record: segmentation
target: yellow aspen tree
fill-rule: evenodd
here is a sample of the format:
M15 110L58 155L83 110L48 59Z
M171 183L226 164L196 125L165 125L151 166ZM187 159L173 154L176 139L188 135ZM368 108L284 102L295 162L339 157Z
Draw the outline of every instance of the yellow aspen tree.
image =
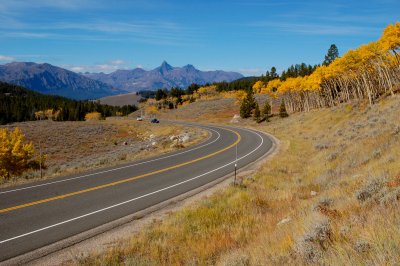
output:
M102 119L102 117L101 113L97 112L89 112L91 113L87 113L85 116L85 120L87 121L94 120L98 120Z
M253 88L253 93L255 93L256 94L261 92L262 88L266 87L265 86L264 82L260 81L258 81L253 85L252 90Z
M387 50L391 50L396 56L397 57L399 56L397 50L399 50L400 48L400 22L396 22L395 24L391 24L386 27L379 41L380 42L382 43L383 48Z
M60 116L61 112L61 110L58 110L54 112L53 116L53 120L58 120Z
M48 109L44 111L45 117L49 120L53 120L53 116L54 110L52 109Z
M262 93L268 94L270 96L274 98L277 98L279 87L281 86L282 82L281 83L280 79L275 79L270 81L269 81L266 87L263 88L261 92Z
M25 143L25 136L18 127L14 131L10 132L6 129L0 129L0 178L8 180L13 176L17 176L22 174L25 170L29 169L34 162L34 160L32 160L35 150L32 142Z
M236 105L240 105L241 102L247 97L247 93L243 90L239 90L235 92L235 99L236 99L235 103Z
M35 117L37 120L41 120L45 119L45 113L42 111L39 111L35 112Z
M327 106L332 106L355 99L368 99L369 103L373 105L374 101L383 95L394 95L400 80L400 58L399 54L400 44L400 21L386 27L381 37L378 41L371 42L349 51L329 64L320 66L309 76L294 78L289 78L284 81L276 79L262 85L261 81L256 83L253 89L269 95L276 98L280 97L285 100L287 107L290 112L297 111L307 111L313 108L317 108Z
M158 114L158 110L156 106L154 105L150 105L146 107L145 110L146 114L153 115L154 115Z

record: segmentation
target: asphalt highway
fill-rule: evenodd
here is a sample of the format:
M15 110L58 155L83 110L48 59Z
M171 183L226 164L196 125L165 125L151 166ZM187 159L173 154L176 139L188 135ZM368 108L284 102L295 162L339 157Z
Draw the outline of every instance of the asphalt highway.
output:
M48 245L97 227L134 213L199 187L233 172L235 163L239 169L253 162L267 153L272 148L272 140L267 136L259 132L241 128L203 125L195 125L210 131L210 138L200 144L168 154L115 167L98 170L81 174L66 176L5 189L0 189L0 262Z

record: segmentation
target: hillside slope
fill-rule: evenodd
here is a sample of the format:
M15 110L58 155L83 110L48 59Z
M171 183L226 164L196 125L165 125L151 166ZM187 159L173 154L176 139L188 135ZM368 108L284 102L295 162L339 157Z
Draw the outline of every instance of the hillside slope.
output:
M141 97L140 95L136 95L136 93L128 93L126 94L122 94L104 97L99 99L100 103L102 104L106 104L112 106L116 106L133 105L137 106L139 105L139 101Z
M119 113L123 115L126 115L137 110L137 107L133 105L120 107L103 105L97 102L89 101L78 101L59 96L51 95L46 95L12 84L4 83L0 81L0 124L4 124L14 122L20 122L34 120L51 119L59 121L73 121L84 120L86 113L93 112L99 112L104 118ZM45 111L50 112L45 115Z
M45 63L43 64L38 64L30 62L15 62L1 65L0 66L0 81L22 86L44 94L57 95L79 100L86 99L97 99L106 96L124 93L122 90L115 89L110 85L94 80L68 70Z
M344 104L334 107L293 114L285 119L273 117L269 123L256 124L253 120L240 120L237 125L250 127L271 133L280 139L280 152L254 175L243 179L241 186L233 186L191 207L170 215L166 220L153 225L132 238L129 242L120 243L104 254L94 255L84 259L85 263L105 264L128 263L163 265L179 264L248 265L300 265L305 264L346 265L353 264L357 265L374 264L394 265L400 261L400 217L398 212L400 195L400 123L397 116L400 111L400 95L395 95L369 107L365 102ZM217 111L209 109L206 122L214 121L211 115ZM179 110L169 113L177 119L181 118ZM231 103L221 106L222 101L218 100L218 107L228 109Z

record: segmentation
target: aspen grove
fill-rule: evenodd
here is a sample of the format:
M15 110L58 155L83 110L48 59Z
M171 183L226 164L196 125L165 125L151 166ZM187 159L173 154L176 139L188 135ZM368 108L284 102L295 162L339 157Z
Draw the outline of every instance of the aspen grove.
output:
M400 21L387 26L379 40L363 45L356 49L349 51L341 57L336 58L331 64L319 66L312 74L305 77L287 78L284 82L277 78L266 83L258 81L254 84L253 89L255 93L267 94L275 98L279 97L284 99L288 112L308 111L311 109L323 107L329 107L352 100L368 99L369 104L373 104L379 97L386 95L394 95L394 93L400 91Z

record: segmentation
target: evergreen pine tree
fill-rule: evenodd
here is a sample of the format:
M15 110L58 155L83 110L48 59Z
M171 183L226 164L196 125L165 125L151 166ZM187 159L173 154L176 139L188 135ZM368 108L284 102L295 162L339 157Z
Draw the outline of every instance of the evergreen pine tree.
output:
M282 118L287 117L289 116L286 110L286 108L285 104L284 99L282 99L279 111L279 116Z
M245 98L242 102L240 106L240 117L243 118L247 118L251 116L251 109L249 103L246 98Z
M254 117L254 119L258 124L261 120L261 114L259 106L257 102L255 104Z
M250 109L251 112L256 106L256 102L254 98L253 93L252 91L248 92L247 93L246 99L249 105Z
M262 113L264 118L267 122L269 121L269 117L271 114L271 106L268 101L267 99L266 101L263 108Z
M256 102L252 93L253 92L248 92L246 97L242 102L240 108L240 116L243 118L247 118L251 116L252 109L253 110L256 106Z
M329 49L326 56L325 55L325 59L322 64L326 66L332 63L338 56L339 58L339 52L337 46L334 44L332 44Z

